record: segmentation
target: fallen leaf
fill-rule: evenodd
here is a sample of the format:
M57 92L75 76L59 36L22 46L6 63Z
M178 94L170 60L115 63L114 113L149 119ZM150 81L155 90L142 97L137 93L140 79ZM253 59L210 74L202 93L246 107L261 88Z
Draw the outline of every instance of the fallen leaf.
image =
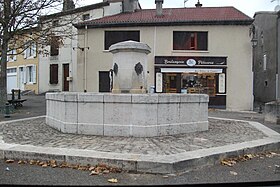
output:
M9 163L13 163L15 161L11 159L9 159L4 162Z
M221 161L222 165L226 165L232 167L235 163L236 165L236 161L232 160L223 160Z
M164 175L163 178L168 178L168 176L166 175Z
M41 166L45 168L48 167L48 164L46 163Z
M18 164L26 164L28 162L21 160L20 161L19 159Z
M247 154L243 157L250 159L252 159L254 156L251 154Z
M97 172L93 170L94 171L91 171L90 175L99 175L99 172Z
M237 173L238 172L231 171L230 170L230 174L235 175L236 177Z
M101 173L105 174L109 174L111 172L109 170L105 170Z
M110 179L108 179L108 182L113 183L118 183L118 180L114 178Z
M89 166L89 171L91 171L95 169L94 165L93 167L92 165L90 168Z
M36 164L36 161L35 160L31 160L30 159L29 164L32 165Z

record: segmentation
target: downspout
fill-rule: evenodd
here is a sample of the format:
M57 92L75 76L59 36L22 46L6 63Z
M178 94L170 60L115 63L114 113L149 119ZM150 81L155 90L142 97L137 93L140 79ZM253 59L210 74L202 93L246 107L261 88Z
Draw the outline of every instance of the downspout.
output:
M279 41L277 42L276 43L276 55L277 53L276 62L276 100L280 100L280 75L279 77L280 71L280 53L279 48L280 50L279 45L280 39L279 35L280 30L279 26L280 27L279 23L280 19L280 14L278 13L276 25L277 33L276 37L276 41Z
M88 34L87 25L85 25L85 40L84 44L85 42L84 50L84 54L85 52L84 57L85 57L84 62L85 62L84 69L84 92L87 92L87 52L86 48L87 50L88 40L87 42L88 38Z

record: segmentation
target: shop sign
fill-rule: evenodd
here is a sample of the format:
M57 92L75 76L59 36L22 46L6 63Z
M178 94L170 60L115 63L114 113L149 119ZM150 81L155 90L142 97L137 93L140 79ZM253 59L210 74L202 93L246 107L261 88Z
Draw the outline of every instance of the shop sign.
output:
M218 89L219 93L225 93L225 75L226 74L223 73L219 74L219 88Z
M162 73L156 73L156 92L162 92Z
M227 65L227 61L226 63L227 58L225 57L193 57L175 56L156 56L155 59L155 64L168 65L186 65L190 67L195 66L203 66L220 65Z

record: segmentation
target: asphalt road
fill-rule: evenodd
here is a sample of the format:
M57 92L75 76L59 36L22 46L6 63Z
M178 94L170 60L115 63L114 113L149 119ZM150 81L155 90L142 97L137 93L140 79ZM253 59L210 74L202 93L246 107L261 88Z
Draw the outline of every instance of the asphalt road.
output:
M253 158L243 162L239 162L231 167L222 165L218 165L207 167L176 175L137 174L124 172L120 173L113 173L98 175L89 175L90 171L84 171L68 168L53 168L49 167L45 168L38 166L26 164L18 164L17 162L11 163L5 163L2 159L0 162L0 185L18 185L16 184L25 185L89 185L94 186L103 185L183 185L205 185L214 184L216 185L235 184L239 186L280 186L280 169L276 169L276 165L280 165L280 154L276 155L270 155ZM119 182L112 184L107 181L112 178L116 178Z

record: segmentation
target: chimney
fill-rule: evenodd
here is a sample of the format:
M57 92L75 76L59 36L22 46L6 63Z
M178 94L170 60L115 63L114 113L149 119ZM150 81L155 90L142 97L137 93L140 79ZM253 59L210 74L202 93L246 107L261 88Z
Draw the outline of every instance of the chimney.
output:
M156 6L156 16L162 16L163 15L162 10L162 8L163 0L155 0Z
M123 0L123 12L136 12L134 11L138 9L138 0Z
M199 1L199 0L198 1L196 5L195 3L196 8L198 8L202 7L202 5Z
M74 0L63 0L63 11L67 11L70 10L75 9L75 5L73 1Z

